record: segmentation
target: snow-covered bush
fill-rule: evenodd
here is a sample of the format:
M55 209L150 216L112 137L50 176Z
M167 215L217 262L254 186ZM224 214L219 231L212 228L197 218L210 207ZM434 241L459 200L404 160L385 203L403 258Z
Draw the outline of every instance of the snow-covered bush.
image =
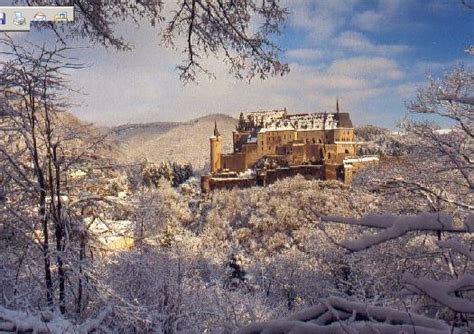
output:
M157 187L161 179L165 179L174 187L176 187L183 183L188 179L193 176L193 171L190 163L180 164L176 162L171 162L162 162L161 164L157 165L153 163L146 163L143 168L142 174L143 180L144 185L148 187Z

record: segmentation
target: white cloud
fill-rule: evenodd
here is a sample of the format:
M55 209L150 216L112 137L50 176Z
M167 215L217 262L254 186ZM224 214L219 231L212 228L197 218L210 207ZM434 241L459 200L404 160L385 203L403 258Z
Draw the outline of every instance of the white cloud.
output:
M443 0L419 1L407 0L378 0L375 6L370 9L360 12L353 13L351 22L352 26L360 30L373 32L390 31L398 31L402 30L407 32L427 28L423 23L409 19L410 15L414 10L421 11L424 15L428 15L432 11L431 7L438 2L447 2ZM450 5L451 9L457 6Z
M328 70L329 73L342 74L348 75L357 78L363 78L369 80L374 80L381 82L388 80L398 80L403 78L404 74L394 60L381 57L353 57L355 58L342 59L334 61Z
M348 17L359 0L338 0L324 1L290 0L285 0L282 4L288 8L290 12L289 23L294 27L306 30L310 40L320 42L328 40L336 34L338 30L346 24Z
M369 10L361 13L356 14L353 18L352 23L360 29L364 30L373 31L378 30L383 23L384 17L382 13L377 12L373 10Z
M423 76L449 69L457 63L456 61L441 62L429 61L418 61L413 68L415 72Z
M313 60L320 59L324 56L324 52L323 51L319 49L309 48L300 48L298 49L294 49L288 50L285 55L291 59L300 60Z
M399 85L396 87L396 91L400 96L402 100L408 100L413 98L416 94L419 88L424 86L426 82L408 82Z
M392 44L394 45L384 44L375 44L370 41L367 37L360 33L351 31L347 31L342 33L339 37L335 39L335 44L341 47L346 48L353 51L361 53L373 54L386 55L393 55L405 52L409 50L409 47L405 45L400 45Z

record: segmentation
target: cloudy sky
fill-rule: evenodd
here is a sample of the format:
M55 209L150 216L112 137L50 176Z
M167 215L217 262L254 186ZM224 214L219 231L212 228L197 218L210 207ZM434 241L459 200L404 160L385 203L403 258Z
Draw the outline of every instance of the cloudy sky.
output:
M78 105L73 111L81 118L104 125L154 121L174 121L187 120L211 113L224 113L237 117L240 112L286 107L291 112L312 112L335 111L335 99L338 95L342 111L352 112L355 124L371 123L393 128L405 114L405 103L424 82L427 74L442 75L443 71L459 63L473 64L474 57L465 52L466 47L474 43L474 11L463 7L460 0L369 0L287 0L282 3L289 8L290 14L281 36L274 38L283 50L283 60L290 64L291 74L262 81L256 79L250 83L233 79L219 59L208 59L206 63L218 77L212 81L201 75L198 83L184 86L179 80L175 67L184 56L179 51L166 49L161 46L158 30L147 26L122 25L116 28L134 47L132 51L122 52L96 47L78 52L80 59L88 64L87 68L73 74L72 85L84 94L74 98Z

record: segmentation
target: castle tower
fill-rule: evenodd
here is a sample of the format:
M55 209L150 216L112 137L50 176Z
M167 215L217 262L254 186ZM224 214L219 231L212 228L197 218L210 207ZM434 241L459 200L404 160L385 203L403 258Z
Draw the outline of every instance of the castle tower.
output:
M221 168L221 163L222 143L221 136L217 128L217 123L215 122L214 132L212 137L210 137L210 159L211 173L215 173L219 171Z

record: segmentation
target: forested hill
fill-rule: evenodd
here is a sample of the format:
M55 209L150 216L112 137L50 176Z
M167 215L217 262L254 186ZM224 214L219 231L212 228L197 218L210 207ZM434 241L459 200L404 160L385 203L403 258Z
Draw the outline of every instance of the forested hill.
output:
M201 170L209 160L209 137L213 134L214 122L217 122L218 128L223 138L223 149L225 153L231 151L232 145L232 133L237 123L237 119L221 114L215 114L209 115L186 122L161 122L124 125L112 128L112 136L120 149L121 155L121 159L129 161L134 161L146 159L157 163L168 160L180 162L190 162L195 170Z

